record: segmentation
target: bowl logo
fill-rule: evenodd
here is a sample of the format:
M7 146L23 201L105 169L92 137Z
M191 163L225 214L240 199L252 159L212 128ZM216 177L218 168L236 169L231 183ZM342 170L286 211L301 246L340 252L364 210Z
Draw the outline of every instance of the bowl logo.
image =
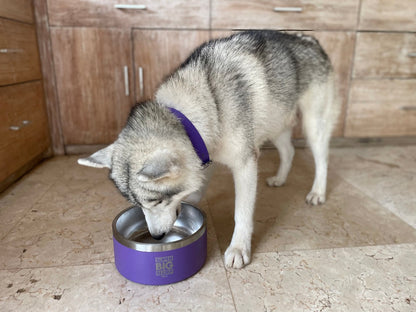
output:
M167 256L165 257L155 257L156 276L165 277L174 273L173 262L173 256Z

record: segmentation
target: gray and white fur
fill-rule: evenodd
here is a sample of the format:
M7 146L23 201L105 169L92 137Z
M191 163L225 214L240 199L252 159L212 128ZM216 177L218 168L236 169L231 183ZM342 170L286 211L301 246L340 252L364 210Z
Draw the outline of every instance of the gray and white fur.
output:
M181 201L203 188L207 169L202 169L200 160L196 154L180 122L166 107L172 107L182 112L197 128L205 142L212 160L227 165L232 171L235 184L235 227L231 242L225 253L225 265L239 269L250 262L251 242L257 183L257 162L262 144L267 140L274 143L280 153L280 165L276 175L267 179L268 186L280 186L284 184L289 172L294 154L291 137L298 109L302 112L303 129L315 160L315 177L311 191L306 197L306 201L313 205L325 203L328 157L328 142L339 112L339 106L334 97L334 74L329 58L315 38L303 35L293 35L275 31L247 31L235 34L227 38L210 41L197 48L187 60L162 83L156 93L155 100L138 104L132 110L126 124L115 143L78 162L84 165L110 168L110 177L123 195L133 203L142 206L150 232L155 237L159 237L170 230L179 212Z

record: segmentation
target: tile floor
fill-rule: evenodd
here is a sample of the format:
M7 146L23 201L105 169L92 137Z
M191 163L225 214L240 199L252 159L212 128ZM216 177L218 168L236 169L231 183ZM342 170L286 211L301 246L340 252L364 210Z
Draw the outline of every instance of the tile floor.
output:
M202 270L194 276L180 283L164 286L144 286L127 281L116 271L113 260L111 221L120 210L129 206L107 178L107 171L77 166L75 157L56 157L44 162L0 196L0 311L251 311L416 311L416 146L403 147L342 148L331 150L327 204L317 207L310 207L303 202L313 180L313 165L309 150L297 149L294 164L286 185L280 188L268 188L264 180L277 170L278 153L272 149L263 151L260 161L259 181L252 263L242 270L224 269L222 256L232 235L234 194L232 177L226 168L218 167L200 207L208 214L208 259Z

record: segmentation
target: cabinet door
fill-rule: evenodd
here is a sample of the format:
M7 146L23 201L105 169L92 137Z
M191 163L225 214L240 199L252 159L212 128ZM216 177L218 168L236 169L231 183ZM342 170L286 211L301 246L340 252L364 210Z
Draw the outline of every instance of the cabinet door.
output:
M134 40L134 60L136 76L136 98L137 102L147 99L152 98L157 87L163 80L167 76L184 61L192 52L198 46L209 39L209 31L161 30L134 30L133 36Z
M41 154L48 148L50 143L49 136L47 116L44 101L42 84L39 80L38 81L0 87L0 190L3 181L33 159Z
M94 144L107 144L115 140L118 134L125 124L130 109L134 102L132 93L131 47L130 30L122 29L80 28L52 28L51 33L58 94L62 128L65 145Z

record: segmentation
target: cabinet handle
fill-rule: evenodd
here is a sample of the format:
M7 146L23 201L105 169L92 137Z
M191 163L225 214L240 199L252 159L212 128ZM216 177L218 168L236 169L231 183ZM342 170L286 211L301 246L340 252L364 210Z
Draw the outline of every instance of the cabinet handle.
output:
M2 48L4 49L0 49L0 53L5 53L3 54L10 53L21 53L25 50L19 49L12 49Z
M124 75L125 91L125 95L128 96L129 96L129 79L128 66L124 66Z
M115 3L114 8L119 9L125 9L142 10L147 10L147 6L145 5L141 5L123 4L116 4Z
M23 126L10 126L9 129L13 131L18 131L24 126L26 126L30 124L32 122L28 120L24 120L21 122Z
M416 52L410 52L409 54L408 52L408 57L416 57Z
M142 67L138 67L139 84L139 87L140 97L143 97L144 93L144 88L143 73L143 69Z
M274 12L292 12L301 13L303 10L303 8L301 7L274 7Z

